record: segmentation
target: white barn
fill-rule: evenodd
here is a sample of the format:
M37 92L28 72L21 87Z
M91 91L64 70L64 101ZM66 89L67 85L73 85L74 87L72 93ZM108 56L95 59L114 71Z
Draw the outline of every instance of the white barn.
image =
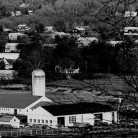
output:
M90 125L94 125L97 123L105 122L108 124L110 124L114 122L117 122L117 111L115 111L109 106L96 103L81 103L79 104L75 104L57 105L50 105L40 106L36 107L36 106L32 108L32 111L30 111L27 117L27 122L31 125L35 124L39 124L48 125L55 128L61 125L62 126L73 126L75 122L76 123L89 123Z
M27 113L32 110L31 108L37 104L41 102L51 102L53 101L46 97L45 96L45 78L44 80L45 75L43 71L39 69L37 70L36 70L31 74L33 74L32 81L33 85L31 86L33 87L31 92L30 93L24 90L18 91L13 91L1 90L4 91L0 93L0 114L4 114L25 115L29 114Z

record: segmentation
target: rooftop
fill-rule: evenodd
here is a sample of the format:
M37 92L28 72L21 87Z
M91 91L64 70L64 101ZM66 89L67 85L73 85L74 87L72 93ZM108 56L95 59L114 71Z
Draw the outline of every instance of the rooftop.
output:
M0 122L10 122L12 120L14 116L4 116L0 118Z
M25 108L36 101L41 97L38 96L34 96L30 94L32 93L28 93L21 91L13 91L11 92L7 90L8 91L4 91L0 93L0 107L7 108Z
M66 115L80 114L89 113L93 113L104 112L113 111L113 110L110 106L106 105L104 105L97 103L80 103L76 104L72 104L60 105L42 106L42 108L43 108L49 112L53 115L55 116Z

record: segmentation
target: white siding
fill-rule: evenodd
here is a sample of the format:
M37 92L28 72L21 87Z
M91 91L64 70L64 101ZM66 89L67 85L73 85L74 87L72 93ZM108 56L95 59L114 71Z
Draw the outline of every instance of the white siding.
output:
M109 124L113 123L112 122L112 112L107 112L103 113L103 122L107 122Z
M30 111L27 117L27 122L30 124L46 124L52 127L57 127L58 123L58 117L64 117L65 121L65 126L73 126L73 122L72 122L69 121L70 116L75 118L75 121L74 122L79 123L88 123L92 125L94 125L94 114L90 113L82 114L66 115L58 116L54 116L50 113L41 107L39 107L37 108L32 111ZM98 113L94 113L97 114L102 114L102 119L104 119L100 121L104 122L108 122L106 123L111 124L112 122L112 113L114 112L102 112ZM114 115L114 120L116 123L117 119L117 113L115 110ZM50 122L52 119L52 125ZM44 123L42 122L44 119ZM35 120L36 122L33 121ZM47 120L48 122L45 121Z
M14 117L10 122L11 126L18 128L19 128L20 124L20 120L18 118Z
M30 111L27 117L27 122L30 124L44 124L48 125L52 127L57 127L57 117L54 116L41 107L38 107L38 108L32 111ZM42 122L44 119L44 123ZM33 121L36 120L36 122ZM40 119L40 123L39 121ZM52 124L51 122L52 120Z
M65 117L65 126L74 126L72 125L74 124L69 122L69 117L74 116L76 116L76 123L88 123L92 125L94 125L94 115L90 113L86 114L78 114L72 115L60 116L57 117Z
M0 114L5 114L5 113L9 114L13 114L14 112L14 108L5 108L1 107L0 110Z
M13 119L11 121L7 122L0 122L0 124L5 125L10 125L16 128L19 128L20 124L20 120L15 117L13 117Z

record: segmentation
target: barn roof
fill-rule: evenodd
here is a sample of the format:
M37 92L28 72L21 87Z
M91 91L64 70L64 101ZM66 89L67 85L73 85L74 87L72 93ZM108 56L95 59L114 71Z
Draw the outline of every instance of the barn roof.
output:
M0 118L0 122L9 122L15 117L13 116L4 116Z
M41 97L37 96L34 96L29 93L22 93L24 92L20 93L15 93L17 92L13 93L9 93L5 92L6 93L0 93L0 107L7 108L25 108L36 101Z
M75 104L71 104L59 105L43 106L41 107L43 108L47 111L51 113L51 114L55 116L68 115L78 114L91 113L105 112L114 111L114 110L111 106L107 105L103 105L98 103L79 103Z

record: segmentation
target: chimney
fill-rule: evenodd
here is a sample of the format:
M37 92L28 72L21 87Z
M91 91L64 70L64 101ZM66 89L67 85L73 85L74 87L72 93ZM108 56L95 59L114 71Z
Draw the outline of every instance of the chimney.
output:
M32 95L35 96L45 96L45 75L44 71L40 69L37 69L33 71L32 74Z

